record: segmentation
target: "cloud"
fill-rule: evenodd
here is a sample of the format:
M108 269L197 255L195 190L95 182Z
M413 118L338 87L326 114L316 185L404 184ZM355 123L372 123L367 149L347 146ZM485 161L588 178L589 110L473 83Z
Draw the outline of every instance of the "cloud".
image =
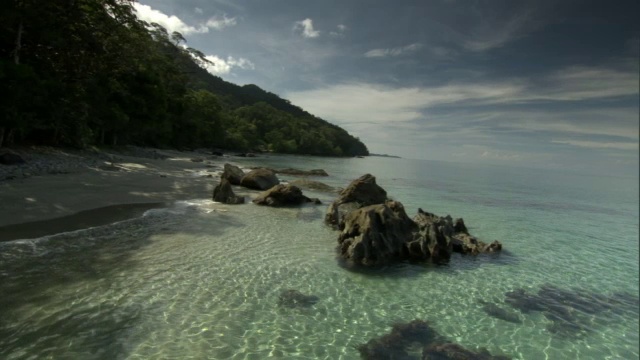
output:
M244 58L235 58L231 56L228 56L227 59L221 58L215 55L208 55L204 57L213 63L205 66L206 70L215 75L221 75L230 73L233 68L238 68L247 70L251 70L255 69L254 64L250 61Z
M332 36L337 37L343 37L345 32L349 29L348 28L347 26L343 24L340 24L336 26L337 30L333 31L332 30L329 34Z
M313 22L311 18L306 18L306 19L299 21L295 22L294 26L294 30L301 31L302 36L306 38L315 38L320 36L320 31L314 30L313 26Z
M638 150L640 145L636 142L607 142L593 141L575 140L567 139L565 140L552 140L551 143L572 145L572 146L589 148L596 149L607 149L630 150Z
M392 56L393 57L403 55L409 53L414 52L422 48L422 44L418 43L415 43L401 47L391 48L372 49L366 52L364 56L369 58L382 57Z
M224 28L227 27L236 25L237 22L235 17L229 18L224 14L221 16L216 16L209 19L206 24L207 27L212 28L219 30Z
M199 14L203 14L203 10L201 8L197 7L195 7L194 10L195 13Z
M227 18L225 14L222 17L218 16L209 19L206 23L193 26L187 24L175 15L167 15L158 10L153 9L149 6L134 2L133 5L136 14L139 19L152 23L156 23L166 28L169 33L176 31L184 35L208 33L211 28L219 30L227 26L235 25L236 21L235 18Z

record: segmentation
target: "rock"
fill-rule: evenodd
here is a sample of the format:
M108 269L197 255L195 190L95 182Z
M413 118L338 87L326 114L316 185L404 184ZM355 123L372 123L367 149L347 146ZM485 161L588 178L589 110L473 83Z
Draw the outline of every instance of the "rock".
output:
M233 191L230 183L227 179L221 178L220 183L214 188L213 195L213 201L219 202L227 204L241 204L245 201L244 197L236 196Z
M369 174L366 174L351 182L348 187L341 192L338 198L329 207L325 219L326 223L340 229L343 229L343 219L345 214L355 208L355 209L371 205L384 203L387 199L387 195L385 190L376 184L375 177ZM345 204L351 205L344 207Z
M431 260L436 263L441 263L449 260L453 249L452 240L451 238L454 234L454 225L450 216L444 217L439 217L435 215L419 209L417 215L412 219L418 225L418 230L414 235L412 240L407 243L408 255L411 260Z
M427 322L420 320L415 320L408 323L402 323L393 325L391 333L370 340L365 344L358 345L358 350L363 359L415 359L409 356L407 349L416 343L425 346L440 338L440 335L434 330L430 326Z
M212 152L211 150L211 155L218 156L224 156L223 152L215 150L213 150Z
M384 204L372 205L355 210L347 214L344 220L344 228L338 238L339 248L341 256L353 264L369 266L386 264L395 261L407 259L406 246L407 239L411 239L417 228L416 224L407 216L403 206L400 202L388 201Z
M291 289L281 291L278 301L278 305L290 308L300 308L311 307L319 301L319 297L312 295L305 295L298 291Z
M325 170L321 169L314 169L307 171L298 169L290 168L284 168L286 169L281 169L275 170L273 171L279 174L283 174L299 176L329 176L329 175Z
M248 153L247 152L246 157L253 157L251 158L256 157L256 154L252 153Z
M190 160L193 162L202 162L205 160L202 158L191 158Z
M480 349L476 352L471 351L457 344L451 343L443 343L441 344L432 344L424 348L422 356L422 360L499 360L510 360L510 357L493 355L483 348Z
M509 322L518 324L523 322L518 315L518 314L507 310L495 304L487 302L481 301L482 306L482 310L487 314L498 319Z
M305 189L328 192L332 192L336 191L336 189L328 185L318 181L315 181L303 178L304 179L298 179L288 182L292 185Z
M247 154L245 153L239 153L234 156L243 157L247 157Z
M0 154L0 164L7 165L14 165L25 164L26 162L21 156L15 153L11 152L7 152Z
M258 195L253 201L256 205L261 205L277 207L286 206L293 206L300 205L304 203L319 201L317 198L313 200L303 195L302 191L298 187L291 185L278 184Z
M251 171L244 176L241 180L240 184L245 187L253 189L261 190L265 190L269 189L274 186L280 184L278 179L273 172L267 169L260 168Z
M240 185L241 181L245 174L239 167L232 165L228 163L224 163L224 170L222 174L221 173L221 178L228 180L232 185Z

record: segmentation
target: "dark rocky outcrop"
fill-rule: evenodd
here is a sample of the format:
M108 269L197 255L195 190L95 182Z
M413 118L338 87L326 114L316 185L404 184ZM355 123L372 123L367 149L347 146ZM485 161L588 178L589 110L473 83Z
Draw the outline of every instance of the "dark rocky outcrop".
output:
M387 195L385 190L376 184L376 180L374 176L370 174L366 174L351 182L348 187L341 192L338 198L329 207L325 219L326 223L337 228L342 229L344 216L351 211L366 206L384 203L387 199Z
M432 344L424 348L423 353L422 360L509 360L512 358L505 356L499 356L493 355L487 350L483 348L479 349L476 353L457 344L451 343L443 343L441 344Z
M315 169L309 170L307 171L298 169L290 168L286 168L284 169L278 169L273 171L277 173L282 174L300 176L329 176L329 175L325 170L321 169Z
M344 228L338 238L340 253L343 258L355 264L368 266L379 265L406 258L406 240L412 238L412 233L416 230L416 226L407 215L401 203L394 201L388 201L383 204L371 205L353 211L347 214L344 219Z
M431 261L435 263L447 262L454 251L464 254L475 254L500 251L502 246L497 240L488 245L469 234L463 219L453 220L450 216L442 217L419 209L418 214L412 219L408 218L401 202L388 200L386 191L376 184L375 177L367 174L352 182L329 207L325 216L325 222L341 231L338 239L340 256L352 264L369 266L385 264L396 261Z
M291 184L299 187L305 189L320 191L327 192L334 192L337 190L331 186L318 181L311 180L304 178L300 179L296 179L289 182Z
M233 185L240 185L241 181L245 174L239 167L232 165L228 163L225 163L223 172L220 177L229 181Z
M310 307L316 304L319 300L318 296L310 295L306 295L296 290L292 289L282 290L279 296L278 305L281 306L291 308L303 308Z
M19 155L15 153L11 152L7 152L0 154L0 164L7 165L18 165L26 163L26 161Z
M241 180L240 185L249 188L259 190L265 190L269 189L274 186L280 184L278 179L273 172L268 169L262 168L258 168L260 169L255 169L246 174Z
M303 195L302 191L298 187L291 185L278 184L258 195L253 201L256 205L261 205L277 207L290 206L295 206L311 202L317 204L321 204L320 200L316 199L311 199Z
M219 202L227 204L241 204L245 201L244 197L236 196L233 191L230 183L227 179L221 178L220 183L214 188L213 195L213 201Z

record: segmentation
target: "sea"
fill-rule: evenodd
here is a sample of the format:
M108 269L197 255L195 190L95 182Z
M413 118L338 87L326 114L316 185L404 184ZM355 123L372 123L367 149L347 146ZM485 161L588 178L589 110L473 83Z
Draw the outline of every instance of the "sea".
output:
M417 320L426 321L442 341L515 359L639 359L639 200L638 177L587 174L553 170L379 157L349 159L273 155L231 159L245 168L256 166L326 170L330 176L309 178L342 189L359 176L370 172L393 199L402 202L410 218L420 209L442 216L462 217L471 233L484 242L501 241L503 253L474 256L455 254L446 265L403 263L369 270L346 267L336 256L338 232L322 223L327 206L338 193L305 190L306 196L319 198L325 205L307 205L297 208L270 208L252 204L228 205L197 198L146 211L143 216L116 223L32 239L22 239L0 243L0 359L359 359L361 346L392 332L392 326ZM290 289L318 299L306 307L283 307L279 296ZM408 358L421 359L422 343L404 348ZM292 181L296 176L280 175L281 181Z

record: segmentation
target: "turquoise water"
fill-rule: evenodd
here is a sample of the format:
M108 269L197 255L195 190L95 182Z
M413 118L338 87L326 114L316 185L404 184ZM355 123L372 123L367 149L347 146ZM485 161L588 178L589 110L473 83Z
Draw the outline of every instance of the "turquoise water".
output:
M419 319L427 320L442 336L471 349L483 346L493 353L520 359L635 359L639 358L638 304L639 262L638 179L565 173L556 171L383 158L338 159L274 156L242 160L244 166L264 165L274 167L323 168L332 176L316 179L341 188L363 173L373 173L391 197L402 202L411 217L420 208L444 216L463 217L471 233L486 241L500 240L507 251L499 256L454 257L448 266L401 265L370 272L351 272L339 266L334 252L338 234L322 224L325 207L306 206L299 209L274 209L252 205L228 206L201 199L176 203L171 208L150 210L144 217L110 225L42 238L0 243L0 359L262 359L266 358L307 359L359 359L358 345L390 332L391 324ZM618 293L632 294L623 302L594 313L584 313L570 302L566 304L579 331L560 333L553 331L553 321L537 310L524 313L505 304L505 293L522 288L533 295L544 286L590 294L601 302ZM321 299L313 307L300 309L278 307L278 295L282 289L295 289ZM483 312L484 302L493 303L516 314L522 323L507 322ZM329 203L336 194L305 192Z

